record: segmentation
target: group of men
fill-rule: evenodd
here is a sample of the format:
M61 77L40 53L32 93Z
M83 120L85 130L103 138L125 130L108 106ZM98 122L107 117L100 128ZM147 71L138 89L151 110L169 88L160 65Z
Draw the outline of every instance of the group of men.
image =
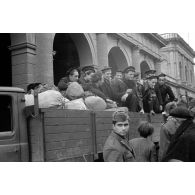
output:
M121 107L127 107L130 112L155 113L161 113L164 109L165 105L169 102L175 100L175 97L170 87L165 82L165 74L155 75L156 71L154 70L150 70L145 72L145 78L142 80L139 79L139 73L135 72L135 68L132 66L127 67L123 70L117 70L112 78L113 73L111 67L104 67L97 71L97 67L93 65L83 66L81 69L73 68L74 72L68 71L66 76L59 81L58 87L61 91L66 89L67 82L76 81L82 85L84 91L90 91L96 95L100 96L107 102L116 102L117 106Z
M76 69L68 75L60 80L57 87L61 90L65 90L64 86L66 86L66 81L76 81L81 84L85 91L90 91L96 95L100 96L107 102L116 102L117 106L121 107L127 107L130 112L135 112L150 113L152 114L157 113L161 113L167 103L175 100L175 97L172 91L170 86L165 83L165 74L161 73L160 75L156 76L156 70L150 70L145 72L145 76L141 81L139 78L139 73L134 70L136 69L132 66L127 67L123 70L117 70L112 78L113 73L111 67L104 67L99 70L93 65L88 65L90 66L85 66L80 69Z

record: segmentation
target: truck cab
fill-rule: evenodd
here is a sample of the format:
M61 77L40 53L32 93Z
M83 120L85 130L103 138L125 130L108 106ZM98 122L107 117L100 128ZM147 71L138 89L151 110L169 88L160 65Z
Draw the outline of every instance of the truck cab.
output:
M19 88L13 87L0 87L0 116L1 120L0 125L0 161L8 162L29 161L28 146L27 128L26 121L24 113L25 102L24 95L24 90Z

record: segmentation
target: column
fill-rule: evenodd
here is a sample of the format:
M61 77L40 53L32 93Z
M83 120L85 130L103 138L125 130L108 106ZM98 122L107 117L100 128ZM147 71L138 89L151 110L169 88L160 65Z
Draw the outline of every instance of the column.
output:
M36 76L38 81L44 83L48 83L53 84L53 34L51 33L37 33L36 36L37 51L36 70Z
M140 47L138 46L134 46L132 50L132 66L134 66L136 70L136 72L142 73L139 71L141 71L140 68L140 62L139 64L140 60L139 62L140 56ZM140 75L141 77L141 74Z
M35 35L36 34L30 33L16 33L18 34L12 33L11 36L11 45L9 48L11 52L12 58L12 85L18 87L22 88L26 90L27 85L30 83L35 82L34 73L34 69L36 62L36 57L35 59L36 54Z
M156 75L158 75L162 72L161 69L161 62L162 64L164 60L161 58L156 60L155 61L154 66L156 71Z
M107 34L105 33L98 33L96 34L97 40L97 53L98 67L100 68L104 66L108 66L108 55Z

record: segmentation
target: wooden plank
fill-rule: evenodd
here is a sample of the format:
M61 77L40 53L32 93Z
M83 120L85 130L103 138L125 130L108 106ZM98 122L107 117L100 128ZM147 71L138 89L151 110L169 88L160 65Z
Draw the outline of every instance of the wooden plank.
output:
M55 117L60 118L60 117L63 118L84 118L89 117L90 113L90 111L80 110L73 110L57 109L50 109L44 110L46 109L42 109L40 110L46 112L44 113L46 118L57 118Z
M103 131L97 131L96 134L97 138L100 137L104 137L109 135L111 131L112 130L105 130Z
M97 131L106 130L112 130L113 126L113 124L96 124L96 129Z
M65 141L53 142L46 143L46 151L55 150L63 149L68 148L79 147L83 146L87 146L91 147L91 139L81 139L77 140L69 140Z
M112 118L101 118L103 117L99 118L101 117L96 117L96 124L112 124Z
M104 118L108 117L112 118L112 115L114 111L96 111L95 113L97 118L100 117L106 117Z
M45 137L45 141L48 142L68 140L75 139L84 139L91 138L91 133L89 132L80 132L74 133L74 132L72 133L64 133L50 134L46 134Z
M30 138L29 143L30 141L30 151L34 151L34 154L29 158L33 161L37 161L41 162L44 161L44 142L43 125L43 114L41 114L36 118L30 118L29 122Z
M58 133L73 132L79 132L83 131L82 132L86 131L88 132L92 130L90 129L89 125L83 124L85 125L80 125L70 124L72 125L68 125L52 126L45 126L45 131L46 135L48 133Z
M159 115L155 114L157 115L151 117L151 122L154 123L159 123L163 122L163 118L161 114L157 114Z
M80 125L88 124L90 123L90 119L88 118L45 118L45 124L46 126L53 125L59 126L64 125L69 125L73 124L78 125L82 124Z
M83 156L83 154L87 154L92 153L92 148L87 147L89 146L84 146L82 147L66 148L66 149L51 151L47 151L46 154L46 158L49 162L50 160L54 161L57 161L61 159L67 159L73 157Z

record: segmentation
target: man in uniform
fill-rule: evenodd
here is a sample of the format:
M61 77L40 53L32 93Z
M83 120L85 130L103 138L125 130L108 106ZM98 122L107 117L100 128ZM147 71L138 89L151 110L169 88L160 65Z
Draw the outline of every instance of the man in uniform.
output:
M165 79L166 75L163 73L162 72L159 76L158 74L157 83L155 87L156 89L157 87L160 91L162 99L163 111L164 109L166 104L170 102L175 101L175 97L171 88L171 87L166 84L166 77Z
M143 99L143 104L144 112L153 114L158 113L162 110L162 101L160 92L157 88L156 90L155 87L157 77L155 76L149 76L151 77L147 77L147 86L146 84L144 88Z
M142 112L142 107L141 100L138 94L136 86L136 83L134 79L135 69L133 66L128 66L130 67L125 68L123 72L124 74L123 82L125 83L126 87L126 93L122 96L121 100L124 102L124 106L125 106L130 110L128 111L135 112L139 112L141 110Z
M101 86L100 85L100 90L108 97L110 98L108 99L114 100L114 97L113 92L111 87L111 83L112 77L111 78L112 72L111 67L106 66L101 69L101 70L103 78L103 82Z
M127 113L127 112L118 110L120 111L115 111L112 118L113 122L113 130L109 136L106 141L103 149L103 153L104 161L109 162L129 162L134 161L135 158L133 149L130 146L128 142L127 137L126 139L129 129L129 117Z
M94 73L95 73L95 69L93 65L87 65L89 66L85 66L81 68L81 78L79 80L84 90L84 91L88 91L89 90L89 86L91 83L91 78Z

